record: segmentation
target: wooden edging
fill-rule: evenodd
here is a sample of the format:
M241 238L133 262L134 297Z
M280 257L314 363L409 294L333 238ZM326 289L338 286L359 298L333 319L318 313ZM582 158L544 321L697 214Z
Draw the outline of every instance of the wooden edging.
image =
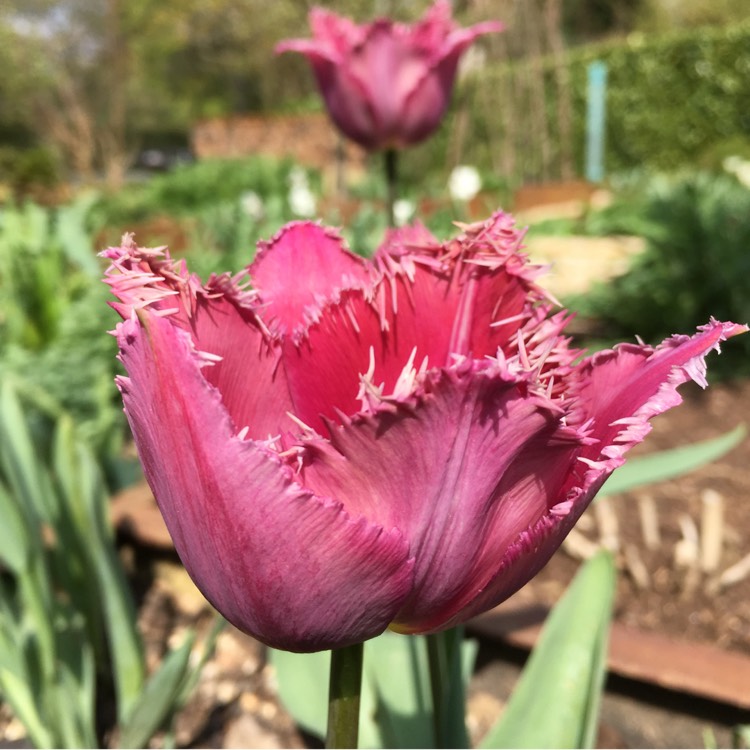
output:
M608 669L611 673L634 680L652 684L675 692L686 693L744 709L750 709L750 657L740 653L726 651L711 645L671 638L663 635L644 631L614 622L610 633ZM491 638L529 651L536 642L548 611L541 606L520 608L501 604L498 608L476 618L467 627L476 634Z

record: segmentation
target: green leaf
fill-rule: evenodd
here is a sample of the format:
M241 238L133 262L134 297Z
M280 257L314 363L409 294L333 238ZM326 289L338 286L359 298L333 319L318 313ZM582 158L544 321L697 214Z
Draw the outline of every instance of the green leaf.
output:
M73 263L79 266L92 277L97 277L101 275L101 266L97 260L91 236L86 224L86 219L92 206L97 202L99 195L94 191L80 193L73 203L58 207L56 215L56 236L67 258Z
M365 644L363 699L363 709L360 721L361 747L398 747L429 748L435 746L426 637L420 636L406 636L388 631Z
M83 617L68 605L65 617L57 631L58 643L58 669L59 681L55 686L55 695L56 711L65 745L72 747L97 747L95 713L95 658L93 646L86 638Z
M32 693L27 683L16 674L6 669L0 663L0 685L3 695L26 730L35 747L40 748L48 748L55 747L57 743L53 740L52 735L48 730L45 719L40 716Z
M732 430L718 437L677 448L630 459L613 473L600 492L600 496L617 494L629 491L637 487L681 476L721 457L737 445L745 438L747 431L743 423Z
M269 659L276 672L279 694L282 702L300 727L309 733L321 738L325 737L327 727L328 693L330 662L330 652L324 651L306 654L298 654L269 648ZM371 642L366 644L365 653Z
M609 552L600 552L584 565L550 615L502 716L481 743L482 748L591 748L595 740L601 691L605 675L608 637L616 580L614 562Z
M35 511L44 521L53 522L56 516L54 509L54 502L50 496L49 488L45 482L45 472L36 455L33 442L14 387L5 379L0 386L0 467L5 474L9 490L24 506Z
M750 748L750 724L738 725L733 728L733 748Z
M31 544L30 533L23 513L17 504L1 483L0 485L0 545L0 561L5 565L16 575L21 574L28 564Z
M58 420L54 448L54 465L64 502L66 523L62 529L69 535L68 548L79 550L86 574L74 596L76 603L89 619L89 638L96 647L101 647L102 623L105 629L110 648L119 719L128 715L143 689L145 669L141 642L136 623L136 613L131 593L115 550L106 512L108 499L98 466L89 449L78 439L71 418L64 416Z
M196 633L191 632L180 646L167 655L158 670L148 679L143 690L126 719L121 725L119 746L123 748L135 748L146 747L150 739L170 718L177 704L185 680L189 674L189 660Z
M183 682L177 703L180 707L187 701L198 683L204 666L214 653L218 637L227 625L227 621L221 616L216 614L214 623L208 635L203 642L201 655L197 662L190 665L186 678Z

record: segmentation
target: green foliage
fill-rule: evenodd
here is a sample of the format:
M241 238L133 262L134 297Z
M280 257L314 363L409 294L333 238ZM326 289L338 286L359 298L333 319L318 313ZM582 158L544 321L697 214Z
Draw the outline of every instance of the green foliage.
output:
M109 228L118 227L123 231L136 230L136 241L143 245L163 244L160 237L151 237L142 230L141 223L158 217L187 235L187 247L170 249L186 255L192 271L204 278L213 272L238 271L252 261L257 241L272 237L284 223L296 218L289 204L290 176L296 167L291 161L256 157L247 159L225 160L208 160L182 166L115 194L102 197L91 211L95 224ZM320 176L311 172L304 172L314 193L319 190ZM117 242L120 237L110 237L110 242Z
M108 196L103 196L95 209L95 213L101 222L139 221L158 214L187 215L208 207L239 200L243 194L252 191L264 200L271 196L287 195L289 174L293 166L291 162L259 157L246 159L226 159L205 160L180 166L164 174L153 177L143 183L134 185L127 190Z
M16 197L23 196L36 187L51 188L59 184L61 177L60 165L55 155L50 149L40 146L25 148L18 148L10 146L1 146L0 151L0 179L10 187Z
M655 170L671 170L717 159L710 156L722 142L750 142L750 19L724 27L707 27L660 35L631 34L625 39L570 49L566 58L571 87L573 122L572 144L579 175L583 170L586 124L587 66L598 59L608 64L605 166L608 174L643 167ZM494 164L510 136L499 113L508 105L507 97L514 91L513 108L524 118L531 103L524 99L529 62L515 62L490 65L465 80L455 99L467 101L472 125L472 137L466 140L462 157L465 164ZM538 140L521 130L516 150L516 174L504 176L516 184L522 179L542 179ZM548 122L554 134L558 110L553 59L544 59L544 89ZM423 146L432 164L443 163L452 123L451 116L433 139ZM554 142L549 145L553 151L560 146Z
M750 320L750 298L746 282L750 275L750 192L731 177L699 174L676 180L656 179L644 194L617 217L616 230L627 232L629 227L646 238L648 247L633 262L627 273L605 284L598 285L586 295L570 302L570 306L602 323L604 338L619 339L639 336L652 344L675 332L692 330L714 318L744 323ZM714 364L714 372L735 376L750 372L750 341L740 336Z
M747 116L750 105L750 21L721 28L707 28L650 38L632 35L625 44L611 44L577 51L570 55L570 68L574 91L574 110L579 116L574 143L583 144L584 123L588 65L598 58L608 65L606 168L611 172L645 165L656 169L669 170L692 164L717 143L735 136L750 137L750 121Z
M118 566L105 513L107 497L95 461L84 445L77 441L69 417L57 422L51 444L31 431L14 388L7 379L0 386L0 495L3 501L4 525L9 518L14 532L11 543L0 552L5 567L0 624L0 688L38 747L95 747L94 681L106 674L111 652L120 668L114 676L121 708L133 699L143 675L143 661L135 626L135 614L122 573ZM116 648L109 652L107 638L112 646L116 635Z
M149 200L166 212L182 213L225 201L237 199L245 192L252 191L264 199L272 195L282 195L287 193L289 174L293 166L291 162L257 157L252 159L228 160L206 160L182 166L165 175L156 178L149 184Z
M52 210L28 202L20 207L6 207L0 214L0 375L15 374L27 393L41 392L39 399L54 402L59 412L69 411L79 425L79 429L101 457L115 455L124 433L124 422L114 379L116 369L116 341L102 332L113 328L117 316L106 304L107 290L100 280L101 266L93 251L88 213L94 196L82 195L75 203Z
M0 380L0 631L0 692L24 725L35 747L102 747L102 719L95 714L99 699L114 693L122 739L144 747L152 734L168 724L173 713L186 699L186 687L195 683L194 669L187 663L193 637L166 658L159 670L146 681L142 644L136 625L134 604L117 555L107 515L108 493L96 461L85 442L81 441L69 416L41 415L36 407L34 420L30 420L11 378Z
M600 698L605 676L608 636L616 584L616 570L610 552L600 552L583 566L563 597L554 608L500 719L483 740L481 748L593 748L596 737Z
M750 748L750 725L737 725L733 731L733 747L738 748Z

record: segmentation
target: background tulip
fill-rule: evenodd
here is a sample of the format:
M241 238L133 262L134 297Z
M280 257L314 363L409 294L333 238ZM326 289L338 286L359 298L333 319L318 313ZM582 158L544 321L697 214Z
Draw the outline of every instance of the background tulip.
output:
M500 22L485 22L462 30L453 23L449 0L437 0L422 19L411 27L382 18L362 26L321 8L314 8L309 16L313 39L286 40L277 46L277 52L294 51L304 54L311 63L317 82L331 117L342 133L368 150L400 148L420 142L437 128L449 103L459 60L462 54L479 35L503 30Z
M647 435L649 418L680 402L676 387L690 378L705 386L704 354L747 327L712 321L692 336L673 336L656 348L628 343L581 360L563 332L570 314L557 311L534 281L540 272L520 251L522 235L509 216L500 212L484 223L465 227L462 235L442 245L420 226L394 230L369 263L349 253L336 233L309 222L292 223L264 244L245 275L211 277L205 285L162 251L138 248L130 236L103 254L113 261L107 275L124 321L117 326L120 357L129 375L118 380L144 469L184 564L205 596L234 624L273 647L304 651L347 645L373 637L388 627L411 633L440 631L498 604L526 582L543 566L629 448Z

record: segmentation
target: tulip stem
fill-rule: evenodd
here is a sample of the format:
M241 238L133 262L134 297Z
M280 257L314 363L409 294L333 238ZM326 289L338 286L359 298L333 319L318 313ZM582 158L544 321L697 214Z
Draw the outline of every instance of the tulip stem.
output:
M468 738L465 722L465 697L462 664L463 627L458 627L451 630L426 636L431 689L433 701L433 721L435 748L468 747Z
M358 741L359 717L363 656L363 643L331 650L328 724L326 742L326 748L356 748Z
M395 216L395 205L397 193L397 153L396 149L387 149L384 153L384 162L387 191L387 196L386 200L387 206L388 225L391 227L396 227Z

